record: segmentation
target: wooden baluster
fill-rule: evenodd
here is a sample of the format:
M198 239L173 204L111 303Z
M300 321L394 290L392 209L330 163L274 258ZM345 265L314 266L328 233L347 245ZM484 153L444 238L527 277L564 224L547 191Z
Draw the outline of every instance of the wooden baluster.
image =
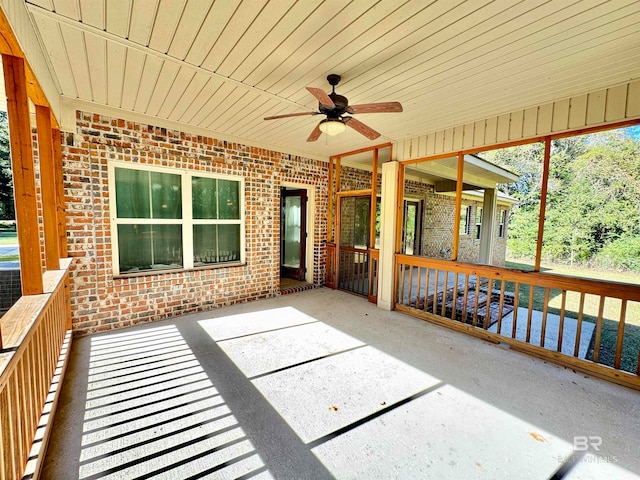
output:
M540 346L545 347L546 333L546 326L548 311L548 307L550 292L550 288L545 288L543 311L540 339Z
M422 267L418 267L418 276L417 291L415 305L415 309L419 308L419 304L421 292L421 287L422 271Z
M462 308L461 321L466 324L467 308L468 295L469 283L469 274L465 274L465 280L463 296L463 303Z
M585 293L581 291L580 296L578 318L576 330L576 334L574 346L574 357L578 357L579 351L582 324L583 320L583 314L585 298Z
M520 285L517 281L514 285L514 311L512 327L511 338L515 339L517 332L517 321L519 306L519 295Z
M559 323L558 342L557 347L557 351L560 352L562 351L563 338L564 330L564 325L566 309L566 303L567 291L563 290L562 292L561 307Z
M627 301L628 300L624 299L621 305L620 316L617 335L616 354L615 352L614 368L620 369L622 351L623 343L625 328Z
M411 300L413 288L413 273L414 267L411 265L409 265L409 269L408 290L407 301L406 305L409 306L411 305Z
M454 320L456 319L457 307L458 284L458 277L459 275L457 271L454 274L454 282L452 300L452 306L451 319Z
M430 269L428 266L426 269L426 276L425 289L424 302L423 309L426 313L427 312L427 308L429 296L430 280Z
M480 288L481 278L480 276L476 276L475 298L474 305L472 321L472 326L477 326L477 316L479 305L479 298Z
M405 264L403 263L401 264L400 273L400 277L399 281L400 283L399 294L398 303L403 304L404 304L404 286L405 268Z
M441 316L444 317L446 316L446 307L448 284L448 270L444 270L444 277L442 293L442 297L441 304L442 302L441 311Z
M500 290L499 305L497 323L497 333L501 334L502 321L503 313L504 299L505 295L506 281L504 280L500 280L501 285Z
M601 341L602 327L603 317L605 302L605 296L601 296L600 298L598 314L595 330L594 350L593 355L593 361L598 363L599 359L599 354Z
M432 309L432 313L437 315L437 301L438 285L439 269L435 269L434 285L433 300Z
M483 326L484 329L487 330L489 326L491 317L491 305L493 285L493 279L489 278L488 281L487 294L487 298L486 311Z
M533 308L535 289L535 285L529 285L529 295L528 314L527 319L526 340L525 338L526 343L530 343L530 339L532 322Z

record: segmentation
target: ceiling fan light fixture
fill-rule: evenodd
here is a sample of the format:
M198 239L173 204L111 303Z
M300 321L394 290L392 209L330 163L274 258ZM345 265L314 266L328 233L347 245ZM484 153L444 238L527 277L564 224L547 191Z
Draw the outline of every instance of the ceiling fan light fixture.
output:
M327 119L320 122L319 129L324 133L330 136L335 136L345 131L346 127L342 120L338 119Z

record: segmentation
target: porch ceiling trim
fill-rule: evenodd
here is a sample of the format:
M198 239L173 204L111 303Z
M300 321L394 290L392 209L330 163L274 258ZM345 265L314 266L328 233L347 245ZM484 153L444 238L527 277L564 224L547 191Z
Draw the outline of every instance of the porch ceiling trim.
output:
M610 125L625 121L640 120L640 79L629 82L540 105L517 110L399 141L394 144L394 150L399 161L407 161L432 156L471 150L475 148L486 150L490 146L539 138L548 135L552 135L581 130L587 128Z

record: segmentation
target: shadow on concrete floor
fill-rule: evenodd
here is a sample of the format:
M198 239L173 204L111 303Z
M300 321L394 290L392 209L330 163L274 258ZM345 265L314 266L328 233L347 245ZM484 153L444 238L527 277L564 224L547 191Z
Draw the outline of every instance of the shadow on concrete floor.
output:
M56 479L133 478L273 478L284 479L359 478L550 478L633 478L640 468L636 450L640 424L628 420L638 415L638 393L394 312L386 312L350 294L322 289L210 311L75 340L42 478ZM574 436L601 436L600 451L574 453Z

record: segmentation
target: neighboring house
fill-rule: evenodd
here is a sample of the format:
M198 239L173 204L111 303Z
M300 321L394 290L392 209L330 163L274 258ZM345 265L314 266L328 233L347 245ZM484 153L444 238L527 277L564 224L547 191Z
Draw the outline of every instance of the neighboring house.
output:
M465 171L470 170L474 175L465 175L459 230L459 260L463 262L491 264L497 266L504 266L505 262L507 233L511 207L517 200L499 191L496 185L516 182L518 176L475 155L465 155ZM432 258L450 259L455 211L456 168L452 167L452 159L443 159L432 162L412 166L405 177L402 242L401 252L412 255L419 255ZM340 191L362 191L371 188L371 171L365 168L366 157L360 156L348 162L342 168ZM490 225L491 235L482 235L488 221ZM487 244L486 257L481 257L481 246ZM381 175L378 175L377 191L380 191Z

